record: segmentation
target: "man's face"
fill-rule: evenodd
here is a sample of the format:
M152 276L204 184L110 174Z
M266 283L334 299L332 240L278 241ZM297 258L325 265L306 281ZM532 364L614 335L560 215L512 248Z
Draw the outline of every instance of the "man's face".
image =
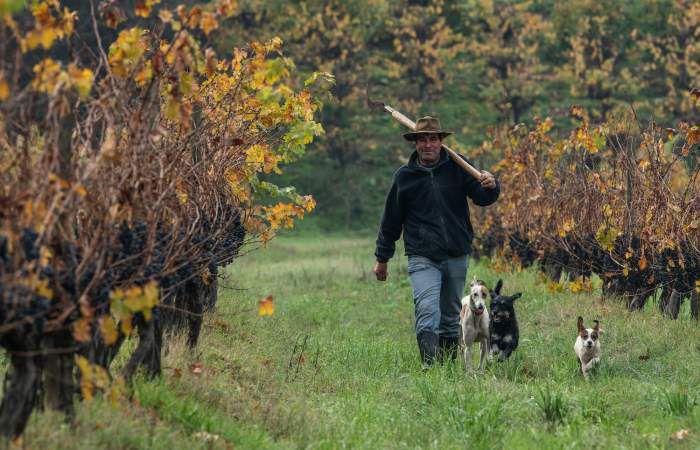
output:
M421 163L430 165L439 161L442 141L438 134L418 134L415 144Z

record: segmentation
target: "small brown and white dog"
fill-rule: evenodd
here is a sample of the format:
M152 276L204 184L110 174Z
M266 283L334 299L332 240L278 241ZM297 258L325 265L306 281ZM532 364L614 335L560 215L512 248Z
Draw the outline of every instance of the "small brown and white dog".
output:
M599 339L601 333L598 320L594 320L594 328L585 328L583 322L583 318L579 316L577 324L579 333L574 346L575 353L579 361L582 374L586 379L590 378L588 372L595 364L599 363L601 355L601 351Z
M473 367L471 362L472 356L471 350L474 342L478 341L480 345L480 360L478 369L483 370L484 364L489 348L489 314L486 308L486 301L489 291L484 282L474 278L470 286L470 294L461 299L462 307L460 314L460 343L466 371L469 371Z

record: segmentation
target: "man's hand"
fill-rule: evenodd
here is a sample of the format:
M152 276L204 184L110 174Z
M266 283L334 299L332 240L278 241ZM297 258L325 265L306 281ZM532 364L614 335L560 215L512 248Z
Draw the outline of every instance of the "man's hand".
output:
M373 271L375 274L378 281L384 281L387 279L388 273L388 265L386 262L382 263L383 262L377 262L374 267Z
M492 189L496 187L496 181L494 175L487 171L482 171L481 174L480 182L482 187L488 189Z

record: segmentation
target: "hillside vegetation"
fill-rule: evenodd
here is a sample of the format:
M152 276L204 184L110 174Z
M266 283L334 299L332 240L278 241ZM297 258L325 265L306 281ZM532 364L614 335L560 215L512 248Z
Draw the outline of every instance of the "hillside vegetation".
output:
M507 363L489 365L483 375L466 376L460 363L421 371L413 328L413 306L403 256L391 262L389 282L375 282L370 272L372 239L314 237L277 239L267 249L248 255L230 267L216 316L208 317L196 356L186 352L184 344L172 344L164 358L164 376L157 382L136 381L130 406L108 410L86 402L78 406L77 430L50 427L61 417L44 413L33 417L24 438L27 447L138 448L437 448L697 448L700 443L700 331L685 309L677 321L662 320L650 304L646 310L629 313L619 302L593 294L551 293L534 272L497 273L482 263L473 264L468 271L492 285L502 276L506 293L524 292L516 307L521 326L521 346ZM573 352L577 316L601 320L603 362L589 383L580 376ZM257 302L272 292L275 311L272 317L258 317Z

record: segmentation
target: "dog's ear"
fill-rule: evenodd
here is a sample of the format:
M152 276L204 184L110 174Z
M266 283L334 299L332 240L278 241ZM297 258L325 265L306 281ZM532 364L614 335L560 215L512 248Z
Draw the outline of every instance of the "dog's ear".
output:
M598 320L594 320L594 325L593 329L597 334L601 334L602 332L602 331L599 326L599 322Z
M510 297L511 301L511 302L516 300L522 297L522 293L516 293Z
M500 292L503 285L503 283L502 279L499 279L494 290L494 292L498 295L500 295Z
M585 328L583 324L583 318L580 316L579 316L577 321L578 331L581 332L585 331Z

